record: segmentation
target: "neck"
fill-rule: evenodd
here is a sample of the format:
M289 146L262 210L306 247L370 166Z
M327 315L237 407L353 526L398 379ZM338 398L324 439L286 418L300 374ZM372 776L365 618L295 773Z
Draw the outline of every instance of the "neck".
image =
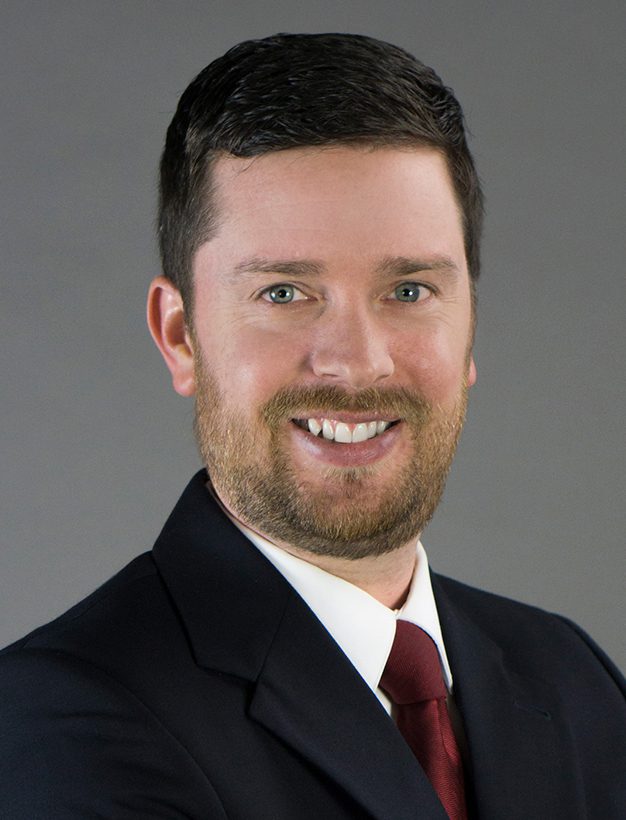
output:
M325 555L317 555L288 544L281 543L275 544L287 552L351 583L359 587L390 609L399 609L405 602L415 570L416 558L415 540L389 553L353 560Z

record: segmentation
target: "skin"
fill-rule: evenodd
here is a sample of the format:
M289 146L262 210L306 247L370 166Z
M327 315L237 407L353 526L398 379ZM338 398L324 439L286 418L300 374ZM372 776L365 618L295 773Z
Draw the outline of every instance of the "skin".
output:
M416 445L410 422L399 414L389 432L360 444L339 444L315 438L288 418L279 418L274 439L259 410L288 387L303 390L330 387L348 398L397 390L416 392L442 418L460 426L466 389L475 383L476 371L471 352L473 314L461 219L443 156L432 148L368 148L343 146L283 150L252 159L220 157L213 170L219 217L216 235L198 249L193 261L194 315L187 323L181 296L169 280L158 276L150 287L147 322L170 371L175 390L182 395L206 394L207 372L221 408L250 432L254 462L262 469L277 446L295 479L296 488L339 514L357 508L375 515L380 499L392 492L411 465ZM357 559L318 553L269 536L280 547L358 585L388 606L399 606L404 600L415 567L415 534L390 552ZM302 415L321 415L350 424L392 415L383 401L383 410L332 410L326 406L301 408ZM244 516L212 472L215 489L225 507L252 528L267 534ZM403 301L395 288L406 283L419 284L417 301ZM279 305L271 300L279 285L288 286L292 300ZM354 477L347 492L346 474Z

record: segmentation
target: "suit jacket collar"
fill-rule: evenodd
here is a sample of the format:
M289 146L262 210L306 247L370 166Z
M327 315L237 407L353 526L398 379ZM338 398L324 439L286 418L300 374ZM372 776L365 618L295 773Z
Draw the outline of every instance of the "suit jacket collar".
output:
M292 592L290 587L249 541L224 515L207 490L207 476L204 470L197 473L187 487L167 521L153 549L153 556L184 624L195 660L201 666L218 670L252 681L257 679L264 664L277 628Z

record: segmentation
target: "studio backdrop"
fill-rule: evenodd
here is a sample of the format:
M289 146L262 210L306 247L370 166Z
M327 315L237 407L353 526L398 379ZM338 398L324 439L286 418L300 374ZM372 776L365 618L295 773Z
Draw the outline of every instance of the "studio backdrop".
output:
M460 579L568 615L583 625L624 668L625 562L625 264L626 4L609 0L553 0L543 3L422 1L201 2L58 0L39 2L4 0L0 12L2 104L2 463L0 581L0 643L5 644L56 615L103 582L133 556L150 548L172 504L199 463L192 436L193 402L177 397L144 323L147 284L159 270L154 235L157 166L165 131L181 91L201 68L238 41L282 31L351 31L390 40L434 66L463 103L486 199L487 212L476 346L478 381L471 394L468 421L444 500L424 538L433 568Z

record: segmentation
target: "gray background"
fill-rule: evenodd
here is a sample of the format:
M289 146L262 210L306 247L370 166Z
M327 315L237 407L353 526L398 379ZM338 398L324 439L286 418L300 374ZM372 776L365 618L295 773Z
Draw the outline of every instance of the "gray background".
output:
M199 463L191 433L192 403L176 396L143 322L145 291L158 266L153 237L156 168L165 130L182 90L199 69L238 40L283 31L346 30L378 36L403 46L436 67L464 104L488 205L477 351L479 381L473 392L467 428L443 505L425 539L434 567L467 581L569 615L584 625L622 666L626 666L624 623L625 310L625 261L626 7L623 2L341 2L145 2L4 2L1 7L2 147L2 460L0 586L0 643L6 643L65 609L150 545L178 495Z

